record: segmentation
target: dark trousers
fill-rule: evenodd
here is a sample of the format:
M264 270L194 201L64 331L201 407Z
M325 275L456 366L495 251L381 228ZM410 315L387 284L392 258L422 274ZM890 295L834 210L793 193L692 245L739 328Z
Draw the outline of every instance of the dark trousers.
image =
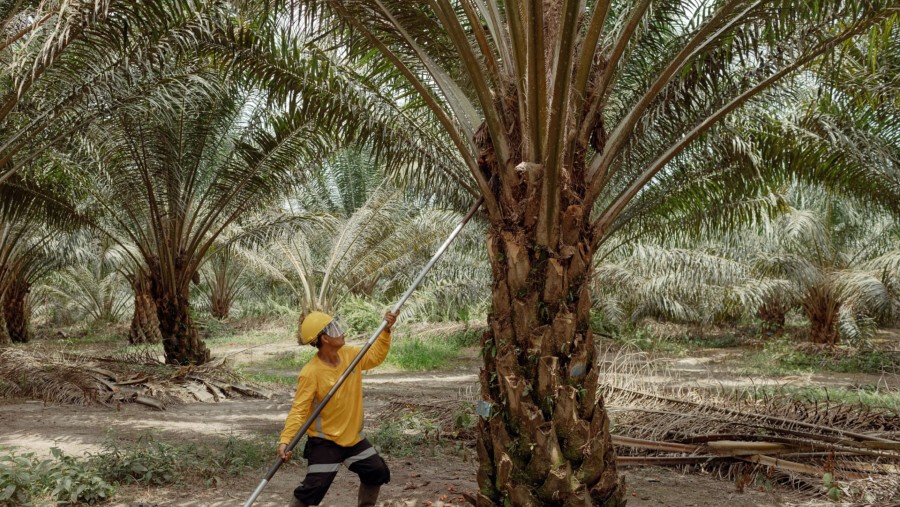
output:
M352 447L342 447L329 440L310 436L306 444L303 455L308 461L307 474L302 483L294 491L294 496L302 502L308 505L317 505L321 502L337 474L342 463L351 471L357 474L363 484L378 486L388 483L390 479L390 473L386 464L368 441L364 439Z

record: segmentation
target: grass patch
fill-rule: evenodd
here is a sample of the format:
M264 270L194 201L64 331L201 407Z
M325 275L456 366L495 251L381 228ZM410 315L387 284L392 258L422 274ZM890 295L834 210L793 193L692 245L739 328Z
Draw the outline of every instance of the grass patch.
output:
M146 485L161 485L203 482L208 486L218 486L226 476L236 476L252 470L257 470L269 463L273 456L273 442L276 437L259 435L252 437L239 437L231 435L217 444L205 443L171 444L159 440L153 433L144 433L135 443L124 443L108 435L101 452L89 455L84 464L87 469L94 470L98 476L112 483L132 483Z
M446 335L445 339L459 348L478 347L481 343L481 337L485 330L481 328L468 328Z
M67 345L86 344L122 343L123 342L127 343L129 337L114 333L98 332L100 333L90 333L83 337L77 338L68 338L64 341Z
M266 329L264 330L255 330L217 335L208 337L204 341L210 348L243 347L251 347L273 343L286 342L293 339L289 337L285 329Z
M432 457L436 456L438 447L444 448L449 443L462 458L467 459L464 442L474 440L474 431L477 421L474 403L460 402L459 406L449 414L444 410L432 411L406 410L394 412L381 420L377 429L369 434L368 438L380 453L400 457L404 457L429 452Z
M241 374L249 379L257 382L270 383L289 386L296 386L297 376L302 368L316 353L316 349L312 347L302 347L293 352L286 352L268 356L264 359L239 366L238 370Z
M451 360L459 356L460 347L450 340L436 339L425 340L417 338L394 341L385 363L403 370L418 371L437 369L444 366Z
M746 372L773 375L803 374L821 372L882 374L886 372L893 373L900 371L900 353L894 351L837 349L833 351L817 351L811 352L798 349L795 343L787 340L777 340L766 343L762 350L748 356L745 363Z
M119 353L134 355L156 355L160 356L160 360L164 360L164 348L162 342L157 343L133 344L127 344L122 345L115 350Z
M266 383L283 385L287 386L296 387L298 381L296 374L282 374L253 372L242 372L242 375L249 380L260 383Z
M459 357L462 349L480 345L481 336L484 330L478 327L468 327L447 333L423 333L421 337L394 340L387 358L386 363L398 369L410 371L421 371L437 369L445 367L453 360Z
M631 346L648 353L656 353L679 357L685 357L697 349L710 348L729 348L739 346L741 342L739 336L733 333L711 334L707 335L701 334L688 333L677 335L659 335L648 328L637 328L627 329L612 335L614 341L621 344Z
M407 413L397 420L388 420L383 422L374 432L369 435L369 439L380 453L397 457L406 457L422 453L423 448L429 448L432 456L436 456L436 447L441 442L439 425L434 421L420 414L414 413Z
M463 330L445 335L427 335L423 338L411 338L394 340L385 363L397 369L408 371L419 371L432 370L444 367L451 361L459 356L461 349L476 344L480 340L481 330ZM300 347L294 352L279 353L245 365L241 369L242 374L255 381L291 385L296 384L296 376L305 364L315 356L317 349L310 347Z
M864 386L857 388L823 387L787 387L759 386L748 392L753 399L762 399L774 397L785 397L807 403L830 402L886 409L896 412L900 412L900 394L896 391L888 391L880 389L876 386Z
M305 364L315 356L317 350L312 347L303 347L293 351L267 355L263 358L240 366L239 369L242 373L251 377L270 382L272 381L281 382L280 380L271 380L278 377L283 373L293 378L292 383L296 381L296 376Z
M263 367L297 372L316 355L317 349L308 346L300 348L295 352L277 354L270 358L255 364Z

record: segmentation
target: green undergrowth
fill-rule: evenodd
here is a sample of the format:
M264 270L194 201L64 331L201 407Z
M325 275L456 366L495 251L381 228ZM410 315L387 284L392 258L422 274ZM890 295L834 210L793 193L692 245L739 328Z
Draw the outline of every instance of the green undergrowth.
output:
M641 351L679 357L684 357L699 349L736 347L742 345L742 338L736 333L731 332L711 334L704 334L688 332L672 335L664 335L658 334L649 329L641 327L634 327L609 334L615 342L637 348Z
M864 373L875 374L900 372L900 352L871 349L843 349L812 351L798 349L797 343L784 339L767 342L760 351L750 354L744 361L745 372L758 374L777 375L804 374L822 372L849 373Z
M232 435L213 443L171 443L162 441L152 433L145 433L135 442L123 442L110 433L103 444L101 451L79 458L66 455L57 449L52 449L50 458L42 459L31 453L17 453L13 451L0 451L0 506L61 504L68 505L89 505L102 502L110 498L120 484L136 484L148 486L201 483L211 487L218 486L225 478L260 469L272 461L275 436L240 437Z
M238 371L249 379L257 382L272 383L291 386L296 386L297 376L302 368L316 353L316 349L312 347L298 347L294 351L279 353L239 366Z
M260 383L277 384L287 386L296 387L297 383L297 372L289 373L268 373L247 371L243 371L242 374L248 379L255 382Z
M478 345L482 331L470 328L447 334L432 334L426 333L421 336L397 339L393 341L390 352L386 360L387 364L405 371L421 371L438 369L447 367L451 361L459 357L462 349Z
M758 386L746 392L753 399L787 398L807 403L813 403L828 402L845 405L860 405L865 407L886 409L900 416L900 392L893 390L888 390L872 385L867 385L852 388L815 386L803 387L781 386Z
M449 341L430 339L413 338L404 340L398 340L393 343L389 354L386 360L386 364L393 366L402 370L419 371L439 369L459 355L459 348Z
M210 486L218 485L226 476L235 476L261 467L272 459L274 436L256 435L252 437L240 437L231 435L217 442L191 443L171 443L162 441L152 433L145 433L135 442L123 442L113 437L107 437L101 452L89 455L88 462L104 479L118 483L134 483L148 485L162 485L201 481Z
M423 371L443 368L459 357L462 349L476 345L480 339L481 329L465 329L447 333L422 333L414 337L409 337L406 331L394 332L401 337L393 339L391 348L384 364L403 371ZM251 380L286 385L295 385L296 377L302 367L317 353L314 347L298 347L294 351L278 353L242 365L239 370Z
M83 344L100 344L127 341L128 329L125 323L119 323L103 321L94 321L90 322L81 322L66 326L54 326L42 325L35 329L36 336L65 345L78 343Z
M477 418L473 403L461 401L458 407L450 413L439 416L414 410L404 411L400 417L390 417L382 420L377 428L369 434L368 438L380 453L395 457L405 457L425 454L436 456L439 449L451 450L464 458L468 457L466 442L474 439L474 430Z
M211 350L226 348L246 347L247 348L274 343L293 343L293 337L284 329L279 329L269 329L251 330L210 336L204 340Z
M20 453L0 450L0 506L24 506L56 504L73 505L93 505L104 501L114 494L115 486L101 476L95 469L86 465L85 460L63 454L59 449L53 448L48 458L42 459L31 453Z

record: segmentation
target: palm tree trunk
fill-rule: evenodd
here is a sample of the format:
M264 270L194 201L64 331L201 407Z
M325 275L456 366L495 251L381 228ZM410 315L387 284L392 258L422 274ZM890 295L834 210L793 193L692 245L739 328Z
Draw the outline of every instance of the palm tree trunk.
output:
M156 308L167 363L181 365L194 364L198 365L207 362L210 358L210 352L201 339L190 315L189 302L189 283L178 284L180 288L171 284L163 284L158 262L151 265L150 286L151 292ZM184 280L189 282L194 276L185 276L182 266L176 266L174 280Z
M220 259L215 265L213 275L210 279L210 291L211 315L218 320L223 320L228 318L232 301L229 287L227 260Z
M30 284L18 275L12 282L5 293L3 303L3 310L6 323L6 327L11 341L15 343L27 343L32 338L29 329L30 312L26 301L30 288Z
M623 488L619 488L606 410L597 390L599 379L594 342L589 323L591 300L588 283L591 263L590 243L580 221L562 219L560 235L569 245L561 249L561 254L549 255L548 250L536 246L533 231L530 238L527 229L498 231L494 228L487 239L493 274L493 301L488 330L482 337L484 364L481 374L482 393L490 408L482 404L477 432L479 506L500 505L507 501L516 506L535 505L621 505ZM565 215L574 215L581 211L570 208Z
M149 290L149 283L145 274L136 274L133 284L134 296L134 310L129 333L129 340L130 344L159 343L162 339L159 321L155 304Z
M190 315L188 298L181 295L173 296L166 295L156 299L156 304L166 359L166 363L183 365L192 364L200 365L210 360L210 352L201 339Z
M810 324L809 337L811 343L829 345L836 345L839 341L839 335L837 323L841 303L835 296L827 285L820 285L810 289L804 302L804 308Z
M212 292L211 305L211 316L219 320L224 320L229 317L231 305L230 295L225 291L221 290L217 287L215 287Z
M8 331L4 315L4 311L0 310L0 346L9 345L11 342L11 338ZM0 297L0 302L4 298Z
M784 333L784 329L786 318L787 308L779 302L769 301L761 306L757 313L758 318L762 321L762 329L766 334L770 334L774 336L782 336Z

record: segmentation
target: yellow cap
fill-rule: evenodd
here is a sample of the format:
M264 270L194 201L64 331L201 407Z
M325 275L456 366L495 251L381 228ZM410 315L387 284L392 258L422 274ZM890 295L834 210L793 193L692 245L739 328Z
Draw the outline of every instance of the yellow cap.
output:
M315 340L318 336L333 319L330 315L317 311L312 311L303 320L300 326L299 342L304 345L309 344Z

